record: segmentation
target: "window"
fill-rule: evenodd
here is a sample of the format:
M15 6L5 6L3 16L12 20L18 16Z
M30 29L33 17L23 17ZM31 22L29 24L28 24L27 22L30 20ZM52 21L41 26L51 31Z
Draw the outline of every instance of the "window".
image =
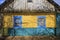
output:
M41 27L45 27L45 16L38 16L38 26Z
M32 0L27 0L27 2L32 2Z
M38 19L39 23L40 26L44 26L44 20L46 19L42 18L40 18Z
M21 22L20 24L20 19L18 17L15 21L15 25L18 26L20 26Z
M15 27L20 28L22 27L22 16L14 16L14 28L17 28Z

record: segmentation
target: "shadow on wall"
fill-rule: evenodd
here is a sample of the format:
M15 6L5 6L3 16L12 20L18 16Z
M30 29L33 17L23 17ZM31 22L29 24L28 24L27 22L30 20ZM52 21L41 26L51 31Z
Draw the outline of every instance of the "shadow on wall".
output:
M60 36L60 13L58 13L57 16L57 23L56 34L58 36Z

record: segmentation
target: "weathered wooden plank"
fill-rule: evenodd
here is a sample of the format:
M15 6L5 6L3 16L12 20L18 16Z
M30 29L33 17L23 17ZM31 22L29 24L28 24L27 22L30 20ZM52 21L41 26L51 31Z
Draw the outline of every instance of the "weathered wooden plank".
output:
M41 0L43 1L39 0L32 0L32 2L28 2L27 0L14 0L14 2L9 5L14 7L10 7L14 9L11 10L15 9L13 10L20 10L18 11L25 10L46 10L49 11L47 10L54 11L55 11L55 9L53 5L51 4L46 0ZM6 8L4 9L9 10L9 8ZM11 5L12 4L14 5Z

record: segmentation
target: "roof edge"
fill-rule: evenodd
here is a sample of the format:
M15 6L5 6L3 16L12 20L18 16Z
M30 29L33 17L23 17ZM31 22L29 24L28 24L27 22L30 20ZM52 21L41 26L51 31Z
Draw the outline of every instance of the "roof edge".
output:
M53 5L55 5L53 6L57 9L55 10L59 10L60 12L60 7L57 3L52 0L46 0Z
M4 9L6 7L15 0L5 0L5 2L0 5L0 11Z

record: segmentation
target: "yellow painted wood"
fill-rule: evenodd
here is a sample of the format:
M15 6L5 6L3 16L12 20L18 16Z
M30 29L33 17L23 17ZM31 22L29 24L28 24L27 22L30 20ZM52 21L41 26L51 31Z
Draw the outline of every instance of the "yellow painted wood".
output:
M55 13L40 13L38 14L37 12L36 15L34 13L28 14L28 13L24 14L22 13L22 15L21 15L21 13L15 13L15 14L11 14L11 15L7 14L7 15L4 15L4 27L12 27L13 26L13 21L12 20L13 20L12 16L11 15L13 15L13 16L22 16L22 26L23 28L36 28L38 25L37 23L39 22L37 21L37 16L46 16L46 26L47 28L55 28L56 26L55 25L56 25L56 16L55 16ZM17 14L19 14L17 15ZM28 14L28 15L27 14Z
M13 27L13 23L12 20L13 22L11 14L10 16L6 15L5 17L4 15L4 28L7 28L5 27L9 28Z
M25 28L37 28L37 16L33 16L27 15L29 16L22 16L22 24L23 22L22 27Z
M55 15L47 15L46 18L46 27L53 28L57 27L55 26L56 24L56 19Z

